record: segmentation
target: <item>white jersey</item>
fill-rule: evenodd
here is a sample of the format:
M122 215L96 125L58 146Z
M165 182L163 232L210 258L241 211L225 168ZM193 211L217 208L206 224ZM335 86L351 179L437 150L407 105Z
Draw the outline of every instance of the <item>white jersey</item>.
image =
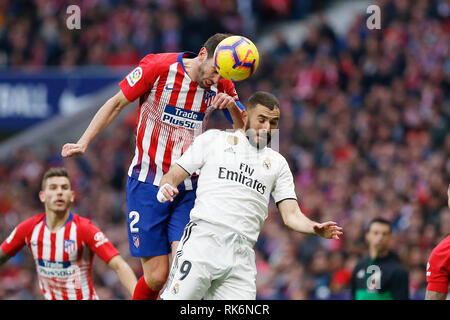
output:
M286 160L282 155L268 147L260 150L251 145L244 133L240 130L233 132L214 130L208 130L196 138L191 146L176 162L190 174L200 170L195 203L190 215L192 221L203 220L216 225L226 226L237 233L242 235L253 244L257 241L258 236L268 213L268 207L271 195L276 203L286 199L296 199L293 177Z

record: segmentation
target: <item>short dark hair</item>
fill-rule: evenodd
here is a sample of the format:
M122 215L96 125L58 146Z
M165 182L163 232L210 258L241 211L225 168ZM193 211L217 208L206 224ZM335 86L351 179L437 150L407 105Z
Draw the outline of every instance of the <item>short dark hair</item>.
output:
M55 167L49 169L45 172L43 177L41 186L42 190L44 190L46 186L46 182L49 178L54 177L65 177L69 179L70 180L66 169L63 167Z
M206 41L203 45L203 47L205 47L207 51L207 59L209 59L213 57L216 48L219 43L226 38L227 38L233 35L232 34L224 33L217 33L212 36L206 40Z
M271 110L278 108L279 110L280 106L278 99L272 94L268 92L263 91L259 91L249 96L248 101L247 109L251 109L255 107L259 104L263 105Z
M367 227L366 233L367 232L369 232L372 225L372 224L377 223L384 224L389 226L390 231L390 233L392 229L390 221L389 221L386 219L379 217L372 219L369 223Z

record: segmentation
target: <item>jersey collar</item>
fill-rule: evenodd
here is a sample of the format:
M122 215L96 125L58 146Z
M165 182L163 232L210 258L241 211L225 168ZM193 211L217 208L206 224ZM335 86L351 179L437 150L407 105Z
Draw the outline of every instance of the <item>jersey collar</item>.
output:
M68 218L62 227L66 226L69 222L73 220L73 212L71 211L70 210ZM48 227L46 222L46 218L47 218L45 215L44 222L47 227Z
M183 61L183 58L193 58L197 57L197 54L193 52L188 51L184 51L179 53L177 59L178 62L181 66L184 72L187 74Z

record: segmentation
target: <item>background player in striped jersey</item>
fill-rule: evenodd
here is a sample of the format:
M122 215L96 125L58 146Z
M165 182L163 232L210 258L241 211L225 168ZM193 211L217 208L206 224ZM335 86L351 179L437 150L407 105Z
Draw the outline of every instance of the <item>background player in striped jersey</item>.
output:
M0 250L0 265L19 252L26 245L29 249L35 261L40 287L46 300L97 300L98 297L93 286L91 271L92 270L94 254L98 255L110 268L114 270L123 286L132 297L137 280L135 275L130 267L119 254L119 252L103 233L89 220L70 211L71 206L74 200L74 195L67 172L64 168L52 168L45 172L42 183L42 189L38 196L45 207L45 212L34 216L24 221L18 225L1 245Z
M449 288L450 280L450 235L449 235L441 241L431 252L427 265L426 276L427 284L425 300L446 300ZM448 201L448 207L450 210L450 184L447 189Z
M163 175L190 145L195 135L201 132L211 111L215 109L223 109L228 119L233 121L233 128L243 128L241 110L245 108L240 103L232 81L221 79L215 68L213 56L216 46L229 34L216 34L207 40L197 55L188 52L152 54L145 56L136 68L125 77L119 84L121 90L101 107L78 142L65 144L62 149L62 156L67 157L84 153L92 139L111 123L126 105L139 98L139 110L135 133L136 137L135 155L129 169L127 187L127 223L130 252L133 256L141 258L144 275L138 282L133 299L156 299L167 278L169 271L169 252L174 253L185 226L189 220L189 213L194 203L197 175L190 176L179 186L180 192L175 203L161 204L156 201L159 183Z

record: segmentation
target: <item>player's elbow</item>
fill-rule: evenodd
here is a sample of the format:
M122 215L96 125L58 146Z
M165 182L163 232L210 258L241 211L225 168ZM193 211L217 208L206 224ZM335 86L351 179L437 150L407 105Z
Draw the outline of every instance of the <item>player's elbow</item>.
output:
M114 256L108 263L108 266L117 274L125 274L129 273L134 275L134 274L131 268L128 264L122 257L119 253L118 255Z
M121 266L122 261L124 262L123 258L118 254L109 260L108 265L109 267L115 271L119 270Z
M107 101L107 104L112 108L115 113L120 113L126 105L127 106L130 102L128 100L120 90L119 92L112 97Z
M108 266L115 272L119 275L122 274L128 274L135 278L134 272L133 272L131 268L128 264L120 255L116 255L108 262Z
M297 229L295 228L296 220L294 214L290 213L285 213L282 217L283 222L286 227L292 230L293 230Z

